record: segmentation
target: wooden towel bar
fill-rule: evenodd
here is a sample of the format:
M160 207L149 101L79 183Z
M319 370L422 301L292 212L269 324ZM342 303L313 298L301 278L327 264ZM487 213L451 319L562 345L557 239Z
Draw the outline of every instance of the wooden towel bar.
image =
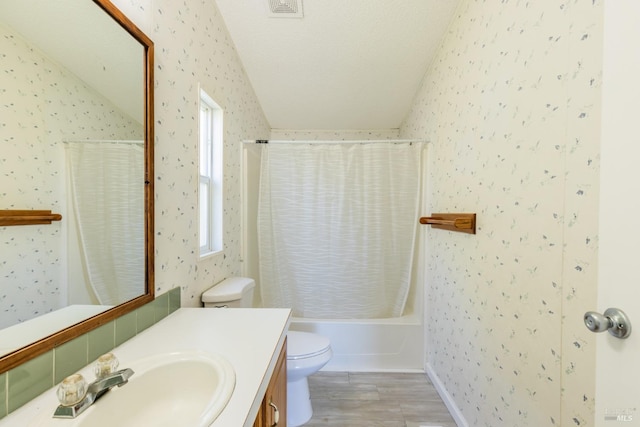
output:
M434 213L428 217L420 217L420 224L430 225L434 228L444 229L451 231L462 232L470 234L476 234L476 213Z
M59 214L54 214L49 210L0 210L0 226L28 225L39 224L51 224L52 221L60 221L63 217Z

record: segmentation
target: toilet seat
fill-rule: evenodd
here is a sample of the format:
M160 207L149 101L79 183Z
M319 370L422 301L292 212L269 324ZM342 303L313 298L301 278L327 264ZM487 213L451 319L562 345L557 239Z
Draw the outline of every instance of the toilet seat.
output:
M325 353L330 350L330 341L328 338L313 333L294 331L289 331L287 334L288 338L287 343L287 360L296 360L310 358Z

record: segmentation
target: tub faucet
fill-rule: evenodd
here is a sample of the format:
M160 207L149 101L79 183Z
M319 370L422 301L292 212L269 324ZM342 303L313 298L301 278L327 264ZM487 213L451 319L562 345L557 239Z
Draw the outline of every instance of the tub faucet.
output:
M128 368L113 372L90 383L87 387L86 393L82 399L76 403L71 405L59 405L53 416L55 418L75 418L83 412L99 399L103 395L112 388L116 386L120 387L128 382L128 380L134 373L133 369Z

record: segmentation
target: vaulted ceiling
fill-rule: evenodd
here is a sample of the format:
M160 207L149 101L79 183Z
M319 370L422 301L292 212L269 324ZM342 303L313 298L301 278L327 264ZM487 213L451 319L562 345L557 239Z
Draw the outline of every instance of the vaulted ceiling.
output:
M269 123L273 129L394 129L400 126L408 110L456 9L459 0L303 0L296 0L304 17L272 17L268 3L288 7L293 0L215 0Z

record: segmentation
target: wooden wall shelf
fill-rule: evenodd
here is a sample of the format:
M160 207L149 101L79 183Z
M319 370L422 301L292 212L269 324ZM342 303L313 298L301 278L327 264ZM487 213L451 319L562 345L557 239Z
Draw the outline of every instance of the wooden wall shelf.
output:
M434 228L442 229L446 230L471 234L476 234L476 213L434 213L428 217L420 217L420 224L430 225Z
M55 214L48 210L0 210L0 226L30 225L41 224L51 224L52 221L60 221L63 217L59 214Z

